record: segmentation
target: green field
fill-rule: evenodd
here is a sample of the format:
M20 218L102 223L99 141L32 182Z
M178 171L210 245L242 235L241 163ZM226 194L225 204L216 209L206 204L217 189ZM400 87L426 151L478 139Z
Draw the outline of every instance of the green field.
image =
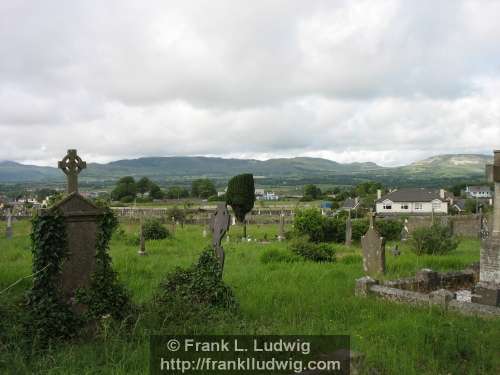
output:
M219 334L347 334L351 336L352 348L366 355L366 368L375 368L382 374L500 374L500 320L488 320L445 312L437 308L415 307L387 302L371 298L365 299L354 296L355 280L363 275L361 261L359 247L338 247L338 262L331 264L320 264L309 262L283 263L261 263L261 254L272 248L286 249L286 243L274 243L268 244L235 242L241 229L232 227L230 234L231 241L225 245L226 253L225 282L233 288L240 304L240 313L235 316L224 316L219 319L177 325L174 333ZM23 293L30 287L31 279L27 278L0 295L0 374L146 374L148 367L148 336L156 329L141 313L130 332L120 329L103 329L96 338L61 344L44 354L26 358L18 344L20 303ZM147 305L159 283L169 271L178 266L189 266L210 241L202 236L202 226L188 226L183 229L179 227L174 238L147 243L148 257L138 257L136 247L119 238L112 239L111 252L115 268L139 305ZM441 271L461 269L480 258L478 240L464 239L458 249L448 255L416 257L403 245L403 255L397 258L387 255L388 278L410 275L420 268L426 267ZM32 272L29 236L30 226L27 221L14 223L15 237L11 240L4 239L5 225L0 222L0 291ZM249 226L248 233L258 238L273 238L278 230L277 226ZM121 224L122 228L129 234L138 230L135 224Z

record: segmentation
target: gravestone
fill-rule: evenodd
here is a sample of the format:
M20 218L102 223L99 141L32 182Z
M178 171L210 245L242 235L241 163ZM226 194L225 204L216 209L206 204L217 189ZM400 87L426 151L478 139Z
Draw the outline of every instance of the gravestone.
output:
M141 215L140 226L140 250L139 248L138 254L141 256L145 256L146 254L145 240L144 233L143 218Z
M207 231L204 227L202 234L203 238L206 238L207 236Z
M400 256L401 254L400 249L399 251L399 246L396 244L394 248L392 250L392 255L395 256Z
M172 216L171 219L171 225L172 235L175 235L176 228L176 224L175 217Z
M98 221L103 213L101 209L78 193L78 175L87 165L77 155L76 150L69 150L67 154L59 164L59 168L66 174L68 183L67 189L68 195L61 201L43 213L51 215L57 210L61 212L65 220L69 255L62 265L61 286L63 297L69 302L73 302L76 289L90 286L91 276L95 268L96 243L98 228ZM85 306L74 306L76 311L83 311Z
M493 166L487 166L487 172L490 182L494 182L494 205L492 221L492 229L488 236L484 238L481 244L480 259L480 271L479 282L475 287L472 296L472 302L488 305L496 306L500 306L500 201L500 150L494 151L494 162Z
M375 213L369 213L370 225L368 230L364 236L362 236L361 240L363 252L363 267L366 274L373 277L385 273L385 242L383 236L382 238L376 229L375 230L374 223Z
M403 228L401 232L401 241L404 241L408 240L409 236L408 221L408 219L405 219L404 222Z
M351 246L352 244L352 224L351 215L351 211L349 208L348 212L348 216L346 222L345 246Z
M216 210L211 219L210 224L210 229L212 233L212 245L215 253L220 262L222 269L224 266L224 260L225 256L223 246L222 248L221 242L224 236L229 229L231 216L228 211L226 203L219 203Z
M6 238L8 239L12 238L13 234L12 221L12 213L11 208L9 208L7 209L6 218L7 221L6 226Z
M282 241L285 237L285 228L284 230L285 222L285 217L284 213L281 213L280 215L279 232L278 237L278 241Z

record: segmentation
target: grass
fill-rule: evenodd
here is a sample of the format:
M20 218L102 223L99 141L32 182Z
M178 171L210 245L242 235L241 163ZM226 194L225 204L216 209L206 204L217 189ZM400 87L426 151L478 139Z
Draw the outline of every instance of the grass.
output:
M354 296L355 280L363 275L359 247L337 246L339 262L331 264L320 264L308 262L261 262L262 254L270 249L286 251L286 242L265 244L235 242L241 230L232 226L229 243L224 242L226 253L225 281L233 288L241 306L241 313L236 316L221 316L219 320L177 326L176 333L224 334L350 334L353 349L365 354L368 367L375 367L383 374L500 374L500 321L463 316L434 308L416 307ZM0 309L5 313L0 326L0 374L145 374L148 367L148 335L155 330L142 314L131 333L127 335L122 329L106 332L93 339L85 339L55 347L46 355L27 359L15 341L19 337L16 313L20 310L19 300L31 284L31 279L27 278L0 295ZM148 257L137 256L138 248L119 238L113 238L111 250L114 266L123 281L130 290L136 304L148 304L159 282L175 267L191 265L210 240L202 237L202 226L187 226L183 229L177 227L176 237L147 243ZM396 258L387 253L388 279L411 275L419 269L426 267L441 271L461 269L479 259L479 244L477 240L463 239L458 249L447 255L417 257L403 244L401 256ZM0 222L0 291L31 272L31 260L29 236L30 226L27 221L14 223L14 239L4 239L5 226ZM274 238L279 227L270 225L249 226L249 234L258 238ZM126 233L135 233L138 227L133 224L121 224Z

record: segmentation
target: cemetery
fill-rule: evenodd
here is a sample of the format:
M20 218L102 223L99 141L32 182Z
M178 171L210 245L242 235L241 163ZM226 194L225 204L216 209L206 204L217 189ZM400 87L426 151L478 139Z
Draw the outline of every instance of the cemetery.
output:
M412 233L401 223L400 238L386 241L379 232L381 224L374 213L370 214L367 230L359 235L356 222L347 211L342 237L336 244L325 243L321 234L311 231L311 237L293 237L303 230L305 234L316 220L330 221L314 210L286 219L284 211L273 224L246 224L245 215L253 208L253 178L244 174L230 182L228 203L220 203L210 217L200 223L179 223L174 219L142 211L131 217L117 215L108 206L84 198L78 192L78 174L87 167L75 150L69 150L58 166L67 175L67 193L50 208L40 210L32 220L11 220L10 214L2 224L0 243L0 368L3 373L89 373L140 374L148 371L148 335L161 332L208 334L349 334L351 338L352 373L494 373L500 368L500 309L498 219L499 205L495 204L493 217L473 236L462 236L452 252L420 255L411 250ZM500 163L500 153L495 153L494 180L499 193L500 179L497 172Z

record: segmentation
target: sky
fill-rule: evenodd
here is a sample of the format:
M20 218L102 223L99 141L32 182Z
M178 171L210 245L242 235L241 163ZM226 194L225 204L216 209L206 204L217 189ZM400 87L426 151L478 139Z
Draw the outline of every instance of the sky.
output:
M464 153L489 153L500 147L500 1L437 1L235 0L131 1L127 0L0 1L0 159L52 166L72 147L89 163L147 156L198 155L261 159L302 156L322 157L340 162L372 161L385 166L402 165L437 154Z

